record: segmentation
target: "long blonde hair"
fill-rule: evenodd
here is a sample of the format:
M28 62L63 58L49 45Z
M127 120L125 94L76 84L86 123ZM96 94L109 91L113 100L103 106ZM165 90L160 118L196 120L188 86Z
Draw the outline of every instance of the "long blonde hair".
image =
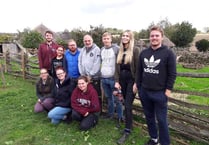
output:
M122 35L125 33L129 33L128 34L130 38L130 41L128 42L128 46L126 51L124 52L124 45L122 41L122 37L120 43L120 47L119 52L117 58L117 64L121 64L122 63L122 59L125 52L125 54L126 54L124 63L127 64L132 62L133 53L134 45L134 34L131 30L127 30L123 32Z

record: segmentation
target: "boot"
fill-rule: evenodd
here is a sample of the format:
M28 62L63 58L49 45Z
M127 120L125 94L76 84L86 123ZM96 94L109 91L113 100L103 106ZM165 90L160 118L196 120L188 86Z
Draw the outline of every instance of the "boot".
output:
M117 121L116 126L117 128L121 128L121 124L122 120L120 117Z
M126 141L130 134L129 132L124 132L122 136L117 142L118 145L120 145L124 143Z

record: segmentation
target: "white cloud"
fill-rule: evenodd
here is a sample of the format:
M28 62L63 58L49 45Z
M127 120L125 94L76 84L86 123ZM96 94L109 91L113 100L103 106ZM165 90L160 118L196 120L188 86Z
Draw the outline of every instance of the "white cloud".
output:
M0 13L1 19L0 32L17 32L17 29L21 31L25 28L33 28L42 23L48 27L55 31L62 31L65 29L71 30L71 29L80 27L84 29L88 29L90 25L97 26L101 24L105 27L109 27L121 29L129 29L138 31L142 29L146 29L152 21L156 23L163 19L167 18L173 24L184 21L188 21L195 27L198 29L202 29L209 26L209 21L206 16L209 14L209 10L207 7L207 0L196 1L170 0L160 0L156 1L150 0L87 0L20 0L7 0L1 2L1 6Z

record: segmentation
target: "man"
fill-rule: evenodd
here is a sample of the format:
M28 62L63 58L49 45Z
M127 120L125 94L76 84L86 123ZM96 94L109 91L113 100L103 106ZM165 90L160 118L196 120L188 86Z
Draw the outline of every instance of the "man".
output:
M51 62L54 57L56 57L56 49L58 48L58 44L54 42L53 41L53 33L50 31L46 31L45 34L45 38L47 40L43 43L39 45L38 54L39 63L39 67L40 69L42 68L46 68L49 74L52 75L51 72Z
M118 115L118 120L117 127L120 127L120 123L123 118L123 113L122 102L115 96L114 98L113 94L115 82L114 78L116 63L117 55L119 50L119 46L115 45L112 44L112 36L109 32L105 32L102 36L102 41L104 45L105 46L101 48L101 62L102 60L101 67L101 80L104 93L107 99L108 107L108 113L107 118L113 119L115 110L114 107L114 103L115 101Z
M94 43L93 42L93 38L89 35L88 34L83 37L83 40L84 46L81 50L79 57L79 71L82 76L87 76L89 80L92 84L96 90L99 96L101 96L100 78L100 71L101 63L100 48ZM101 97L99 98L100 104L101 107L102 105L102 101Z
M150 30L150 47L142 51L139 57L138 72L138 77L137 85L139 92L141 101L144 111L148 128L150 139L146 145L156 145L160 142L161 145L169 145L170 143L168 126L167 117L167 105L168 99L171 95L171 91L173 87L176 77L176 60L175 56L171 50L166 46L162 45L163 35L163 30L157 26L153 26ZM158 130L159 129L159 142L158 140ZM156 123L156 119L158 123L158 128Z
M68 42L68 48L70 49L66 50L65 54L65 58L67 63L67 68L68 78L69 76L71 80L71 84L72 88L75 88L77 85L77 79L80 75L78 67L78 59L80 52L78 51L76 41L72 39L71 38Z

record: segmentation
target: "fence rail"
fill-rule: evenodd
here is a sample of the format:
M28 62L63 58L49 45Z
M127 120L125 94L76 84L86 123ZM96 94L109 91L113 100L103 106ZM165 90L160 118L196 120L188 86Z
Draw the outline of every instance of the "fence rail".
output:
M185 137L194 139L198 141L203 142L207 144L209 143L209 119L208 114L203 113L209 111L209 106L204 105L200 105L189 103L184 100L178 100L173 98L169 98L169 108L168 112L169 126L171 129ZM35 82L39 76L39 72L37 56L35 55L29 58L23 51L17 54L12 54L8 53L0 54L1 72L6 72L13 75ZM204 78L209 78L209 74L179 73L178 72L177 76L185 77ZM144 120L143 110L139 101L136 99L138 103L134 105L133 112L138 116ZM209 94L202 93L198 92L192 92L181 90L173 90L176 92L180 93L196 95L205 97L209 97ZM177 141L181 144L188 144L180 140ZM139 124L139 122L135 121L136 124ZM141 126L144 128L144 125Z

